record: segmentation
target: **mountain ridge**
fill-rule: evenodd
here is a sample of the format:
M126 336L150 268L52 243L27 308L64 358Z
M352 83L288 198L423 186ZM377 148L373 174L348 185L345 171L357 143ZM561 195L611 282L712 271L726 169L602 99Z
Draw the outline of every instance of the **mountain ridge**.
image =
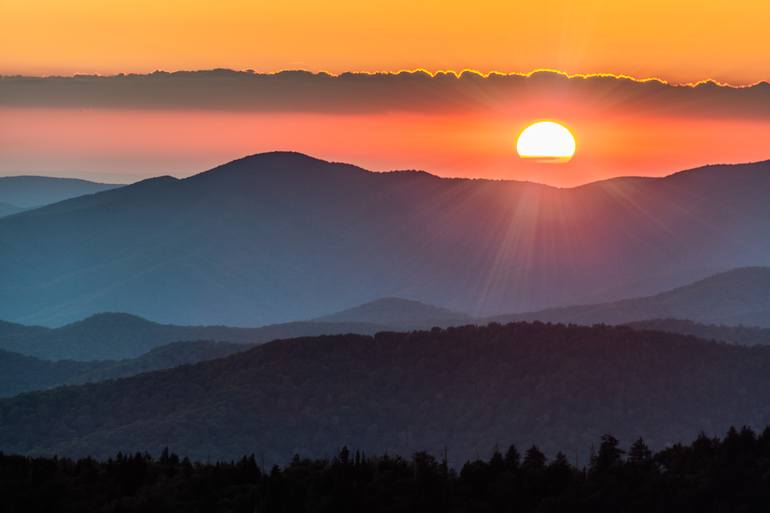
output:
M649 325L657 321L670 332L692 334L729 341L736 336L739 343L765 343L765 336L760 332L770 315L770 268L750 267L736 269L650 296L624 299L616 302L581 305L488 317L478 317L413 300L391 297L381 298L317 318L250 328L241 328L222 325L184 326L157 323L133 314L114 312L102 312L58 328L22 325L0 321L0 348L47 359L76 359L85 360L135 357L160 344L178 340L211 339L242 343L260 343L275 339L328 334L354 333L371 335L379 331L398 331L473 324L482 325L492 322L531 321L584 324ZM701 323L695 328L687 323Z
M350 321L346 322L297 321L251 328L245 328L217 325L185 326L157 323L132 314L107 312L93 315L58 328L30 326L0 321L0 349L46 360L70 360L87 361L137 358L159 347L181 341L202 340L218 341L239 344L258 344L278 339L329 334L353 333L370 334L390 328L372 323Z
M196 458L230 459L254 451L264 455L267 464L284 461L297 452L309 456L334 453L343 445L366 451L408 455L418 450L448 450L454 460L464 461L478 452L514 443L522 448L541 441L546 452L582 453L594 439L610 430L626 444L641 435L654 449L696 436L698 432L723 432L732 424L763 426L770 422L770 379L766 371L770 358L770 347L744 347L704 341L694 337L604 326L588 327L516 323L507 325L473 326L407 333L381 333L375 336L343 335L277 341L217 360L100 383L27 394L0 402L0 450L28 454L107 457L119 450L124 452L172 450Z
M97 182L76 178L64 178L34 175L18 175L14 176L0 176L0 203L7 203L24 210L36 208L68 199L121 187L124 184L113 184Z
M742 325L770 328L770 267L751 266L735 269L714 275L692 283L653 295L605 303L569 306L532 312L491 317L486 320L501 322L532 320L582 324L587 325L599 323L618 324L669 318L687 320L709 324Z
M440 327L474 322L475 318L463 313L413 300L393 297L387 297L378 299L331 314L314 319L321 322L356 322L381 325L389 329L408 329Z
M645 295L736 267L770 262L770 242L761 237L769 214L770 175L763 165L735 166L716 171L719 181L696 171L686 180L662 178L639 183L619 181L574 189L555 189L530 183L442 179L424 174L371 173L354 166L335 164L296 154L277 153L241 159L189 178L152 180L0 219L0 270L0 319L58 326L103 310L126 311L167 323L248 326L287 322L297 318L312 318L378 297L406 297L478 316L582 303L592 303Z
M87 361L65 360L51 361L7 351L0 349L0 397L9 397L28 392L53 388L65 385L83 384L136 375L147 372L186 365L227 356L236 352L247 350L249 345L224 342L202 341L182 341L156 347L146 353L134 358L119 360L95 360Z

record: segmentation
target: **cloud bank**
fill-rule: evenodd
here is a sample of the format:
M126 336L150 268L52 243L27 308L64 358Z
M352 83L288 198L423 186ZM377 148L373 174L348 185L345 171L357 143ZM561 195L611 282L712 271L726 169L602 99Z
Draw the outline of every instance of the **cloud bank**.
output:
M762 82L749 86L738 87L709 82L686 85L674 85L655 79L643 80L611 75L568 76L560 72L542 71L525 74L493 74L411 71L392 73L345 73L338 75L300 71L287 71L271 74L226 70L209 70L102 76L43 77L0 76L0 107L147 109L191 109L258 112L293 112L363 114L390 112L498 112L515 109L525 102L549 102L587 110L648 112L652 115L763 118L770 117L770 84Z

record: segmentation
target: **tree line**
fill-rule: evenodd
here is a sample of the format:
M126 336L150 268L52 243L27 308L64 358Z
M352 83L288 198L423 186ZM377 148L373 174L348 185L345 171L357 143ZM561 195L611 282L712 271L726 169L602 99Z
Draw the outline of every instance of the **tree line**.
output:
M740 512L766 512L770 501L770 426L758 434L746 426L739 430L732 427L722 439L701 434L691 444L677 444L653 453L642 438L624 449L612 435L602 436L585 465L578 466L561 452L549 458L536 445L521 451L516 446L492 450L490 458L468 461L458 469L450 468L445 457L419 452L408 458L391 455L370 455L343 447L335 457L323 459L295 457L285 466L265 468L257 454L229 462L194 462L165 450L157 459L147 454L121 454L106 460L19 456L0 453L0 512L42 511L75 512L336 512L563 512L567 513Z

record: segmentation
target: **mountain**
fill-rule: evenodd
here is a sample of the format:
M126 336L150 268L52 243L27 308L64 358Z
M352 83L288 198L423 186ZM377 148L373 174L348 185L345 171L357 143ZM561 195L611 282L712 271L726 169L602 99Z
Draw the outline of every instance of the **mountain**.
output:
M392 329L409 329L430 328L435 326L442 327L467 324L474 322L473 318L468 315L416 301L397 298L383 298L316 319L321 322L377 324Z
M693 337L607 326L590 327L520 323L406 333L383 332L373 337L352 335L305 338L269 343L225 358L104 382L31 393L0 401L0 450L6 453L111 456L118 451L159 453L164 447L193 458L227 460L251 453L260 454L266 464L287 462L294 453L306 456L334 455L342 445L368 452L410 455L419 449L441 455L446 448L452 461L461 462L514 442L521 448L537 442L550 455L560 450L569 455L581 454L604 433L612 432L625 446L641 435L654 448L694 438L701 430L710 434L724 433L731 424L761 427L770 424L770 346L745 347L704 341Z
M702 339L720 341L734 344L747 345L770 345L770 329L753 327L703 324L681 319L654 319L646 321L639 321L626 324L629 328L691 335Z
M0 217L4 217L10 215L23 211L24 209L8 203L0 202Z
M0 321L0 344L4 344L8 340L12 340L18 337L31 337L47 333L51 330L45 327L37 326L28 326L4 321Z
M249 346L225 342L194 341L190 342L177 342L159 347L137 358L114 361L109 360L87 361L62 360L58 361L49 361L6 351L0 350L0 397L7 397L34 390L44 389L62 385L93 382L138 374L227 356L236 352L246 350Z
M371 334L389 328L372 324L352 322L295 322L252 328L238 328L223 326L180 326L155 323L136 316L120 313L103 313L57 328L31 327L0 321L0 349L50 360L66 359L79 360L94 360L135 358L158 347L177 341L204 340L224 341L242 344L261 343L277 339L330 334L351 333Z
M644 320L674 318L709 324L742 325L770 328L770 267L749 267L736 269L715 275L688 285L655 295L606 303L549 309L530 313L498 316L491 319L500 322L532 320L590 325L596 323L621 324Z
M122 185L99 183L79 179L36 176L12 176L10 177L0 177L0 203L6 203L18 209L30 209L76 197L95 193L115 188ZM0 206L0 215L2 215L2 206Z
M770 264L770 171L770 162L730 166L711 166L660 178L619 178L566 190L522 182L439 178L423 172L373 173L351 165L324 162L301 154L276 152L250 156L185 179L161 177L63 202L0 219L0 318L15 322L57 326L103 311L127 312L166 323L250 326L313 318L382 297L404 297L477 316L536 310L553 306L593 303L647 295L736 267Z

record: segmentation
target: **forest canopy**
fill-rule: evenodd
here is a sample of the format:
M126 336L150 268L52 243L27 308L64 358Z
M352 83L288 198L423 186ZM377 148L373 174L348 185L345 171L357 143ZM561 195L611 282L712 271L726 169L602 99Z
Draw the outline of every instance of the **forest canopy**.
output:
M749 428L730 429L722 439L699 435L691 444L677 444L653 454L641 437L625 448L612 435L604 435L596 444L589 461L577 467L564 453L547 456L538 447L493 449L489 457L467 462L456 470L448 465L445 458L418 451L409 458L386 455L372 456L343 447L334 458L312 459L295 456L286 466L265 468L259 456L251 455L229 462L194 462L164 450L157 459L147 454L119 455L101 462L93 459L35 458L0 454L0 493L3 511L112 512L300 512L531 512L600 513L711 512L734 511L764 513L770 500L770 427L758 435Z

